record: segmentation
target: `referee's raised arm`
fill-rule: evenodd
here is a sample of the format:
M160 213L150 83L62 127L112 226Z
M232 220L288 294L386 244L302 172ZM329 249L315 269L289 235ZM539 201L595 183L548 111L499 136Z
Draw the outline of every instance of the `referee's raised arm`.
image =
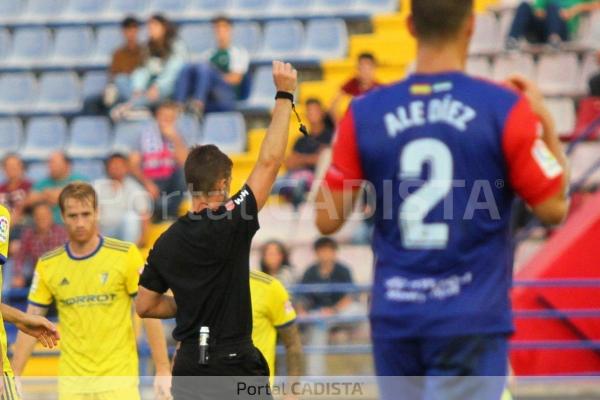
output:
M262 209L270 194L280 168L283 163L287 146L289 133L289 124L292 110L293 94L297 85L297 72L291 64L278 61L273 61L273 76L277 92L276 101L271 123L262 144L257 162L247 181L256 199L258 210Z

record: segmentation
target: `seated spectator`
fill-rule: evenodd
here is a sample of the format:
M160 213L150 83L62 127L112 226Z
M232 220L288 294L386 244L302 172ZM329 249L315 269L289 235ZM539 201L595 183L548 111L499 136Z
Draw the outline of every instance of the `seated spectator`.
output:
M139 247L143 247L143 240L147 231L152 204L149 195L144 189L130 174L129 161L127 157L121 154L113 154L107 159L106 164L107 179L98 180L94 184L98 196L99 216L99 225L101 233L106 236L129 242L136 243Z
M181 71L176 84L174 100L182 104L188 102L189 108L195 113L200 115L204 113L230 111L234 109L236 99L240 99L242 82L249 67L249 56L246 50L232 45L232 23L228 18L221 16L213 19L214 34L217 48L206 53L203 62L188 65Z
M62 225L57 224L53 218L52 207L46 203L38 203L33 206L33 227L26 228L23 232L19 251L16 253L14 267L12 274L12 287L17 288L27 287L31 284L34 267L39 257L48 252L65 244L67 237L66 231Z
M600 97L600 72L599 72L593 76L590 80L589 84L590 88L590 95L596 97ZM600 50L596 53L598 65L600 66Z
M291 286L294 280L290 265L288 252L285 246L280 241L273 240L264 244L261 250L260 266L261 271L276 278L287 288Z
M562 42L572 40L577 32L582 14L600 8L600 1L594 0L536 0L533 4L522 2L517 9L506 43L507 50L518 50L520 46L520 40L524 38L535 44L549 44L557 50Z
M158 107L155 113L156 124L151 124L141 135L139 147L130 154L131 173L144 187L155 202L154 215L155 220L170 219L178 218L179 210L186 188L183 172L183 167L188 154L188 147L181 135L177 131L176 124L179 114L179 108L175 103L165 102Z
M176 79L187 58L187 54L184 44L177 37L177 29L163 16L158 14L151 17L148 23L149 40L143 51L143 64L133 72L130 80L123 80L119 85L119 91L128 102L114 108L112 114L114 120L127 117L130 112L148 107L154 106L167 99L173 95Z
M48 177L34 184L31 192L27 199L26 203L29 207L40 202L48 203L52 208L54 221L59 224L63 224L61 213L58 203L59 196L62 189L70 183L76 181L86 181L87 179L77 174L72 173L71 161L63 152L55 152L50 157L48 161Z
M308 125L310 133L309 137L301 136L294 144L292 152L285 162L287 172L285 176L279 179L274 186L273 193L281 195L289 201L297 208L304 200L306 194L311 188L314 177L315 168L318 162L322 150L330 145L333 137L333 125L326 113L320 101L316 99L308 99L306 102L306 109Z
M341 87L340 91L334 99L331 106L330 111L335 120L339 119L337 113L340 105L344 98L348 96L353 97L363 95L382 85L376 80L377 61L372 53L363 53L358 56L357 71L356 76L350 79Z
M0 203L4 205L10 212L11 216L11 227L10 238L11 250L16 251L12 247L17 244L20 237L21 231L25 222L25 208L26 200L32 188L32 184L25 176L25 171L24 164L18 155L10 154L3 159L3 168L6 181L0 185Z
M108 107L112 107L118 100L125 101L128 99L122 97L125 94L130 94L129 83L131 74L144 63L144 48L139 42L139 21L133 17L127 17L122 21L121 26L124 42L123 46L116 50L113 54L111 64L109 70L109 83L104 94L104 104ZM123 88L126 93L119 93L119 87Z

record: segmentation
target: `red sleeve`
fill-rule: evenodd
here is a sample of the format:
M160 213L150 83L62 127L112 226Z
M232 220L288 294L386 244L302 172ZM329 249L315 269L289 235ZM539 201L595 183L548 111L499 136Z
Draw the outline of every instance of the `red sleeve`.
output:
M542 132L542 127L538 118L533 112L528 101L523 97L517 103L511 111L506 121L503 137L503 149L508 168L510 184L517 194L521 197L531 206L535 206L543 202L558 192L562 186L563 174L563 169L541 138Z
M358 91L358 86L356 78L353 78L349 80L342 86L341 90L347 94L348 95L352 96L356 96Z
M334 190L344 190L344 181L361 181L364 179L360 159L357 141L353 114L350 108L339 124L338 129L332 150L332 163L326 175L325 180L328 186Z

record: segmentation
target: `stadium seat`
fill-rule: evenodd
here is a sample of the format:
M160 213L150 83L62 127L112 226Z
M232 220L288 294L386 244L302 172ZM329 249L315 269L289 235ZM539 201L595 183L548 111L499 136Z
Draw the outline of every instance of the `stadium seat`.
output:
M229 9L232 15L249 18L268 17L272 13L273 9L273 0L232 0L232 3Z
M48 170L47 163L43 162L32 162L28 163L26 173L27 178L32 182L37 182L44 179L48 176Z
M259 56L261 59L296 58L300 55L304 46L304 29L300 21L294 20L286 20L282 21L275 21L267 22L265 26L264 41L263 47Z
M570 156L571 166L571 181L574 183L580 181L586 172L591 168L594 163L598 162L600 153L600 143L596 142L591 143L585 142L578 145ZM600 170L596 170L591 177L586 180L586 185L600 184Z
M44 64L50 54L52 45L52 38L49 30L42 27L30 27L28 28L16 28L13 34L13 48L11 56L7 61L10 65L25 67L32 67Z
M203 129L202 144L215 144L223 151L227 153L239 153L244 152L246 145L246 130L244 118L241 113L233 112L227 112L223 113L214 113L206 115Z
M84 22L85 21L97 21L99 17L103 15L109 2L105 0L77 0L75 1L69 1L66 9L61 17L61 20L66 21Z
M106 178L106 170L104 162L100 160L74 160L72 167L74 173L85 178L91 182L93 182L97 180Z
M39 99L36 108L37 112L48 113L73 113L80 111L82 104L80 83L77 75L73 72L49 72L42 75L40 79L40 84Z
M348 48L348 33L345 22L340 19L319 19L309 21L306 27L306 45L304 53L305 57L311 58L315 58L320 60L324 59L341 58L346 55Z
M392 12L398 9L399 1L397 0L357 0L356 4L356 8L359 12L368 14L369 15L373 15L377 13L383 13ZM404 0L402 1L408 1Z
M65 10L68 2L64 0L27 0L27 5L26 10L22 17L23 20L29 23L45 23L57 20Z
M477 15L475 30L469 51L470 54L493 54L500 50L502 42L501 38L499 36L499 23L494 14L487 13Z
M583 46L592 49L600 50L600 11L595 11L589 18L589 22L588 27L582 37L580 41Z
M535 79L536 67L532 56L527 54L507 54L496 57L493 67L492 75L494 80L499 81L503 81L509 76L516 73L524 76L528 79L533 80Z
M192 146L197 144L201 142L201 128L199 123L197 117L189 114L182 114L179 118L177 125L178 131L183 137L185 141L188 146Z
M142 18L146 17L147 11L148 11L149 1L147 0L113 0L110 5L110 6L106 12L106 17L111 20L120 21L126 15L135 15Z
M111 128L109 120L105 117L85 116L75 118L72 122L70 128L70 141L67 149L67 153L70 157L77 158L103 158L107 156L111 148Z
M3 1L0 1L0 24L12 23L19 19L23 14L25 10L25 4L26 4L24 0L7 0Z
M358 13L357 6L358 0L314 0L313 9L314 15L323 16L337 16L341 14L345 16L350 16Z
M274 0L272 5L273 9L273 14L279 16L300 18L311 15L313 11L313 4L315 0L306 0L302 1L294 0Z
M10 55L12 50L12 37L7 29L0 29L0 67Z
M122 45L123 41L121 30L118 26L114 26L103 26L98 28L97 32L95 53L93 58L95 62L106 64L110 61L113 52Z
M263 41L262 32L259 24L255 22L235 22L233 29L233 42L235 45L246 49L251 56L255 54L259 51Z
M53 116L51 117L35 117L30 120L26 128L26 139L25 144L21 153L22 157L27 161L36 160L45 160L50 156L52 152L58 151L63 149L66 143L67 135L67 125L65 121L62 117Z
M83 78L82 85L82 99L84 102L91 99L97 98L102 96L108 81L108 77L106 72L102 71L90 71L85 74Z
M57 30L55 34L54 47L51 58L49 62L55 65L79 65L89 60L94 51L95 43L95 38L91 29L86 27L65 27Z
M175 19L185 17L186 12L188 8L190 0L152 0L149 9L152 12L162 12L171 18Z
M249 98L243 103L242 108L262 108L269 109L274 105L273 95L275 88L273 81L271 67L265 67L260 67L253 73L251 88Z
M186 24L181 27L180 32L180 37L184 42L190 55L193 60L197 60L207 51L215 47L215 43L211 25L207 23L200 24Z
M124 121L126 122L121 122L115 125L113 133L114 141L112 150L116 152L128 153L133 150L138 148L142 131L147 127L150 121Z
M600 67L598 66L597 55L593 52L587 54L584 58L581 68L581 72L578 76L577 91L577 95L586 95L589 91L589 81L593 75L600 72Z
M22 122L19 118L11 117L0 118L0 159L9 153L16 153L19 149L24 135Z
M18 113L32 111L31 109L37 98L38 92L38 85L33 74L27 73L9 73L0 75L0 112L5 113Z
M481 77L490 78L492 69L488 59L484 57L469 57L468 62L467 60L466 70L468 74L477 77Z
M574 102L569 98L551 98L546 100L546 104L552 115L553 115L556 122L556 130L561 137L568 137L573 134L573 131L575 127L576 119L576 111Z
M230 9L231 0L189 0L187 15L197 18L202 18L207 19L217 15L223 14L225 11Z
M542 92L548 96L572 95L577 92L577 83L579 71L579 65L577 55L570 53L562 53L558 54L545 54L540 57L537 69L537 82Z

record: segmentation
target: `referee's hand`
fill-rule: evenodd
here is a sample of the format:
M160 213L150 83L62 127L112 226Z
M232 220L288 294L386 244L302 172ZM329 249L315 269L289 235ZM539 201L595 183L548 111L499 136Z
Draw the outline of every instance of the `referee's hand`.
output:
M273 61L273 75L274 81L277 91L282 91L287 92L293 94L296 89L298 76L297 70L293 68L291 64L278 61Z

